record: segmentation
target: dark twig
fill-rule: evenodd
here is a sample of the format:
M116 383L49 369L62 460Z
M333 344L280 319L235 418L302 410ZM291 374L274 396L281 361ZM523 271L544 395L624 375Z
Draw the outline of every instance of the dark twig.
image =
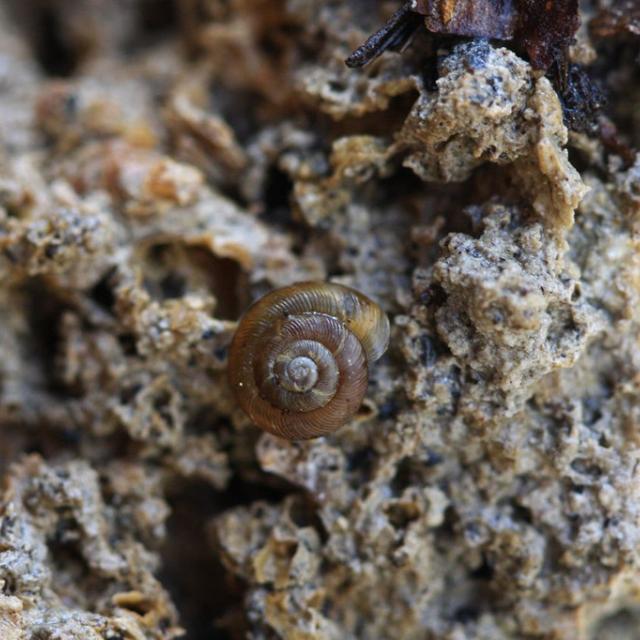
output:
M398 10L394 13L384 26L372 35L345 60L346 65L352 68L363 67L378 57L386 50L402 50L408 43L418 27L424 19L411 9L411 3L407 2Z

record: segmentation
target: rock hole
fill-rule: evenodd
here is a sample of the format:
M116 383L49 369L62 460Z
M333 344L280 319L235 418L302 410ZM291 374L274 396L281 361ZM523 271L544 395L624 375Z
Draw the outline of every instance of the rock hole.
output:
M115 296L112 287L116 269L115 267L106 272L91 289L89 295L92 300L108 313L113 314L115 303Z
M301 528L309 527L314 529L318 534L324 544L328 539L328 533L317 512L316 508L311 501L303 496L298 496L290 503L288 512L292 523Z
M611 444L605 434L601 434L598 441L599 446L603 448L607 448L607 449L611 447Z
M464 606L460 607L454 612L453 617L454 620L463 624L466 624L475 621L479 617L480 613L478 609L474 607L469 605Z
M393 495L398 497L408 487L415 483L416 477L415 461L405 456L399 463L396 468L396 472L390 484Z
M489 582L493 579L495 572L493 566L488 562L486 558L483 558L483 562L475 569L471 571L469 575L473 580Z
M206 523L211 517L223 510L210 486L203 482L186 482L179 480L172 482L168 497L171 509L171 515L168 520L166 541L160 551L164 563L160 578L161 582L166 585L180 613L181 622L186 629L186 637L196 640L208 640L212 637L224 637L223 623L217 621L230 612L238 613L238 620L243 620L242 607L246 587L222 566L219 556L212 550Z
M440 285L433 283L420 294L419 301L422 304L427 307L436 308L444 305L447 299L447 295L444 289ZM429 336L432 340L437 341L437 338ZM449 352L448 348L446 348L445 352Z
M166 34L174 31L178 22L177 8L179 3L174 0L149 0L137 3L137 20L140 27L140 31L150 36L157 36Z
M376 453L370 446L355 450L347 455L346 464L347 471L357 477L357 481L358 486L366 483L371 479L377 459Z
M176 242L161 242L146 247L142 260L144 267L144 288L155 300L162 301L180 298L189 294L211 295L216 301L214 314L217 319L236 320L248 304L246 279L238 262L230 258L218 257L205 247L188 245L176 240Z
M291 193L293 188L293 183L288 175L276 166L272 165L269 169L267 173L263 190L264 213L260 216L267 222L282 227L288 227L293 224L292 213L290 202Z
M65 32L61 16L64 9L56 7L54 3L45 2L29 3L30 16L28 21L31 23L30 38L35 57L40 66L47 75L58 77L70 77L76 70L82 57L78 45L70 42L68 36Z
M118 344L119 343L122 350L125 355L133 357L138 355L137 348L137 343L136 339L134 335L129 333L117 335Z
M163 278L161 280L159 284L164 299L173 299L182 297L186 291L186 280L180 273L169 273Z
M574 287L573 291L571 295L571 302L575 302L580 299L581 295L581 289L579 283L576 283Z
M527 524L531 524L533 520L532 514L530 509L512 500L511 505L512 518L517 521L526 523Z
M342 93L346 91L348 87L344 80L332 80L328 82L328 86L330 90L336 93Z
M390 483L390 487L393 495L397 497L401 495L408 487L416 485L421 486L427 484L429 475L433 466L438 464L443 460L440 456L434 452L430 452L426 459L420 459L405 457L399 462L396 468L396 472Z
M44 386L52 393L61 393L65 390L58 380L56 374L56 361L60 340L60 322L64 313L69 310L69 306L60 298L54 288L43 279L35 279L29 288L26 300L26 314L30 329L28 339L24 341L25 360L39 363Z

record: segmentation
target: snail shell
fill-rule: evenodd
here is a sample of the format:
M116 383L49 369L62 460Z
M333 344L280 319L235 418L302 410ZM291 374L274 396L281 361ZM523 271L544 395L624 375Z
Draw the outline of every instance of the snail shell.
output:
M231 387L240 406L260 428L282 438L293 440L314 438L334 431L354 415L362 402L368 383L368 367L385 352L389 338L389 320L379 306L362 294L342 285L319 282L302 282L273 291L252 305L241 320L230 347L228 372Z

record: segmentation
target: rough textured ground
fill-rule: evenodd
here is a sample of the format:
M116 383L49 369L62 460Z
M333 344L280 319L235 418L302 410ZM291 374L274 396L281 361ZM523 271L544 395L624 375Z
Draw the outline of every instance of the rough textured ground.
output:
M610 95L601 132L617 126L619 141L596 132L570 132L554 83L504 44L451 38L438 42L438 58L423 32L403 54L387 53L365 70L348 70L342 59L395 9L394 3L333 0L33 1L4 0L0 7L0 354L0 639L5 640L170 640L186 630L188 638L479 640L630 640L640 638L640 163L629 150L640 141L640 21L614 3L582 3L582 27L571 53ZM294 281L327 278L356 287L377 300L393 320L390 350L371 372L369 393L356 419L329 437L302 443L284 442L256 430L235 404L225 384L227 348L242 309L264 292Z

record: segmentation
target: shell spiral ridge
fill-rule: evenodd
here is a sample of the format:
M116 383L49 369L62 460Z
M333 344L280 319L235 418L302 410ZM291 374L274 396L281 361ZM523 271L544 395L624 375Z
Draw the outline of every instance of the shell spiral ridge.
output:
M271 292L252 305L242 318L232 342L229 357L229 383L239 404L257 426L277 436L292 440L313 438L330 433L350 419L359 408L367 388L369 366L386 351L389 338L389 322L383 311L372 301L361 293L342 285L318 282L302 282Z

